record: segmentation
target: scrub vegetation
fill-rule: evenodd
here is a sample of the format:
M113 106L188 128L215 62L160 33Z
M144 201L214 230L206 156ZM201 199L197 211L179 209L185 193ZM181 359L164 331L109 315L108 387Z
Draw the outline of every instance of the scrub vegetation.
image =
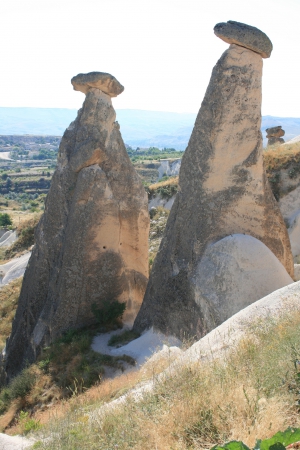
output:
M83 394L77 398L77 406L69 404L67 413L45 425L35 448L51 450L62 449L68 450L91 449L131 449L142 450L165 449L174 450L209 449L216 445L220 446L231 440L243 441L246 446L253 448L257 439L267 439L290 426L298 428L300 424L299 408L300 402L299 360L300 356L300 314L298 313L275 320L262 321L248 327L246 337L222 360L214 360L210 362L194 361L182 366L176 363L167 365L167 370L160 376L153 370L153 376L144 375L154 386L140 397L128 395L126 400L103 410L104 403L116 397L143 378L143 369L135 373L134 378L123 376L112 381L115 388L113 396L109 397L107 384L99 385L97 392L92 388L93 395ZM224 448L247 449L242 444Z

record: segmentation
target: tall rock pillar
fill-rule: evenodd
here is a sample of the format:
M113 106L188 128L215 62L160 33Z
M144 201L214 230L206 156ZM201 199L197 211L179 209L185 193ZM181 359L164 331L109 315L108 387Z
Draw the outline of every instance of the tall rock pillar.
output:
M58 163L45 204L45 211L38 225L35 237L36 242L24 278L20 298L10 337L6 347L5 363L8 380L17 374L27 362L33 362L43 346L48 344L68 329L77 328L91 324L95 321L91 308L94 303L99 309L105 300L126 302L127 306L123 320L132 323L140 307L148 279L148 240L149 222L147 196L141 181L130 161L122 139L111 99L121 93L124 88L113 76L99 71L87 74L80 74L72 79L73 88L86 93L86 99L75 120L64 133L59 150Z
M293 262L288 235L283 219L272 193L263 167L261 125L261 103L262 57L269 57L273 46L268 37L258 29L235 22L217 24L214 30L216 35L230 44L215 66L187 148L183 156L179 177L179 190L170 214L160 248L154 263L143 303L135 322L134 328L139 331L152 327L165 333L180 337L189 336L201 337L235 312L258 299L245 292L235 304L227 294L230 280L223 277L227 269L222 245L212 253L211 249L214 244L231 235L246 235L245 239L240 236L225 245L232 258L237 261L229 247L241 249L242 242L248 239L244 249L251 247L253 237L259 248L276 256L274 264L279 264L283 272L283 285L293 281L288 274L293 275ZM204 277L205 261L211 261L218 261L212 265L216 275L209 289L202 288L211 273ZM275 283L269 285L274 289L282 286ZM243 257L238 262L239 268L243 263ZM258 265L262 258L257 253ZM251 278L251 269L246 275Z

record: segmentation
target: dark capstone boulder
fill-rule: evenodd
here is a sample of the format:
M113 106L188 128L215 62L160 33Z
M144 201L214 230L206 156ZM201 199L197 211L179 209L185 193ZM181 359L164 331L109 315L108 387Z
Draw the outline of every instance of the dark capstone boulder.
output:
M123 92L124 88L115 77L107 73L101 72L91 72L86 74L79 74L73 77L71 81L73 86L74 90L80 91L86 94L90 88L95 88L99 89L103 92L111 97L115 97Z
M273 47L272 43L266 34L260 30L255 27L246 24L233 21L229 21L225 23L218 23L214 28L214 33L221 39L226 42L230 44L236 44L242 46L260 54L264 58L269 58L271 54Z
M277 143L282 144L286 141L281 137L285 135L285 131L283 129L282 131L282 126L275 126L277 127L273 127L266 129L268 141L268 145L273 145Z

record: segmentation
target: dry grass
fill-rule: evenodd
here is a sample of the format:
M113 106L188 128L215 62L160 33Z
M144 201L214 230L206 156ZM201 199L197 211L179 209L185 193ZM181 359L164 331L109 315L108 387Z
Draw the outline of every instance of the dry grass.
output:
M29 227L35 227L38 223L40 219L41 215L41 213L31 213L29 214L25 214L22 221L18 224L16 228L17 230L17 234L20 235L23 231Z
M276 145L269 147L265 150L263 154L266 168L268 171L272 171L279 170L283 168L292 163L300 163L300 142L296 142L298 143L281 145Z
M274 195L277 201L283 196L295 189L299 185L300 179L300 142L289 145L275 145L267 148L267 149L264 153L264 158L267 175Z
M150 185L148 188L150 192L154 192L155 191L159 188L169 186L177 186L178 184L179 177L177 176L173 177L172 177L167 180Z
M99 408L105 397L101 389L107 389L107 399L111 393L111 385L107 382L99 386L98 391L93 390L94 398L88 398L87 392L75 406L71 407L63 419L53 420L45 432L45 437L52 433L51 441L41 442L36 448L56 450L102 449L169 450L207 449L218 443L233 439L242 440L249 446L253 446L257 438L267 438L290 425L300 426L299 408L295 402L299 396L300 385L297 386L295 362L300 358L300 313L282 319L277 323L257 324L235 350L225 360L208 363L191 363L183 367L175 366L162 377L152 377L154 384L153 390L145 394L142 399L127 398L126 402L106 410L103 414ZM130 375L126 380L127 386L141 380L143 371ZM122 392L123 386L120 378L111 382L118 391Z
M16 210L12 210L11 208L5 208L5 212L6 212L11 216L13 223L13 228L17 228L23 224L35 218L35 217L39 217L40 218L42 214L42 212L37 212L21 211L19 210L20 206L20 205L16 203Z
M1 351L4 347L6 339L10 334L13 320L17 306L18 301L20 293L22 282L22 278L18 278L9 284L0 288L0 349Z
M129 356L125 355L115 356L103 355L95 352L90 349L93 337L98 330L90 328L67 333L51 345L43 350L36 363L23 370L19 375L15 377L9 385L2 388L0 392L0 413L2 413L0 424L9 433L19 432L19 427L26 426L40 421L39 412L54 408L61 409L58 405L63 403L71 397L78 397L91 386L97 386L101 383L107 369L111 373L116 371L123 372L125 367L134 366L136 362ZM19 420L20 408L26 416L26 420ZM16 408L17 402L21 407Z
M18 239L8 248L7 248L4 254L4 258L7 260L19 256L26 251L28 251L31 246L34 245L34 235L35 229L40 219L40 214L34 214L27 220L22 221L17 227L17 233Z

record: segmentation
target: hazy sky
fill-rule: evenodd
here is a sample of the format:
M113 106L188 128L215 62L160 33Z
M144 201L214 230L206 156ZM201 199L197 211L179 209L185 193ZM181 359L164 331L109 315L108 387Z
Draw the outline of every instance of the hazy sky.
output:
M117 98L113 100L115 108L124 108L182 112L194 112L198 111L210 78L212 68L228 45L214 35L213 28L216 23L231 20L239 21L258 27L268 35L273 43L274 49L270 59L264 59L263 92L263 115L300 117L300 60L299 56L300 34L300 0L79 0L0 0L0 59L1 63L0 106L19 106L79 108L84 100L83 94L72 90L70 79L80 72L100 71L112 73L125 87L125 91Z

